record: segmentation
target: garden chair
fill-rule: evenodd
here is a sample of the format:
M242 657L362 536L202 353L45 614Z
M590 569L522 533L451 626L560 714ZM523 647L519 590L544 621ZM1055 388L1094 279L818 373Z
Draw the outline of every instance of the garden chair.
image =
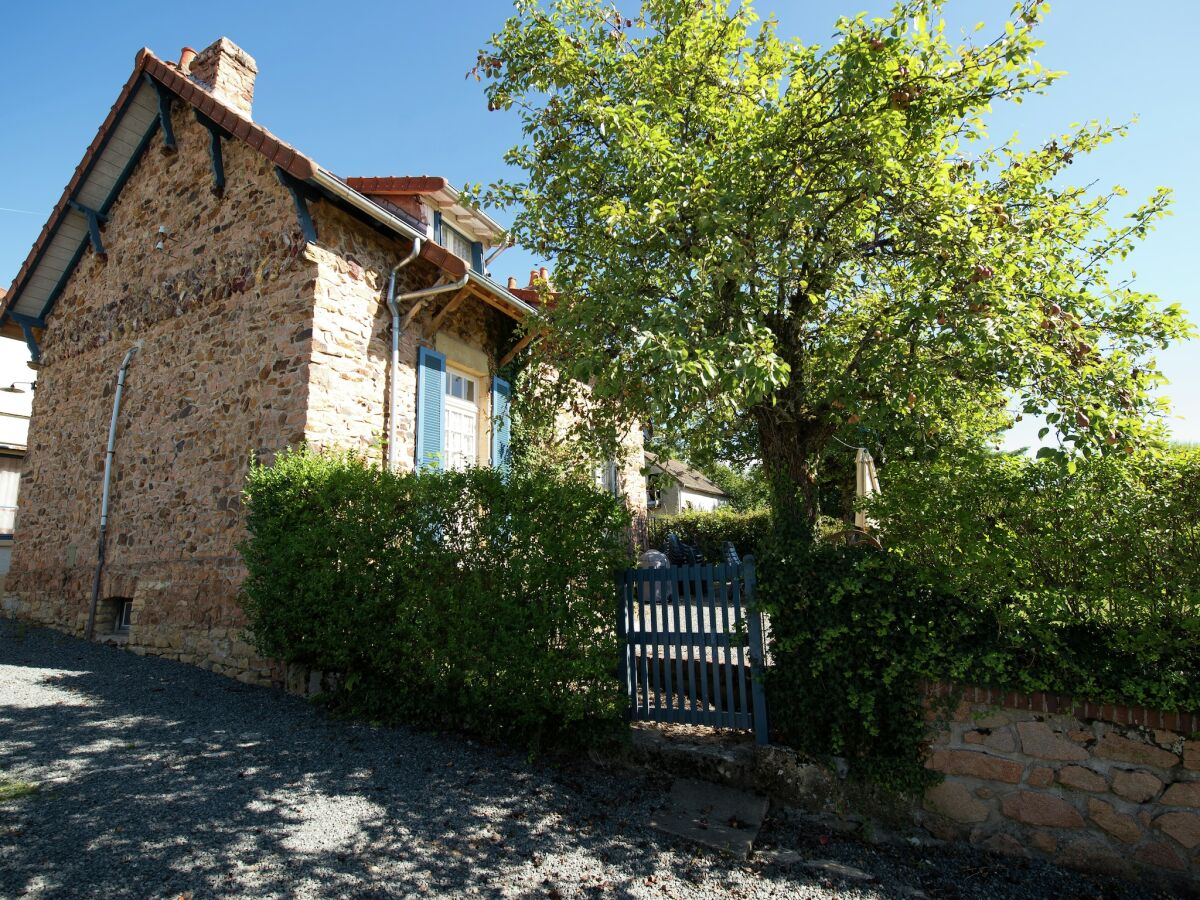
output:
M685 546L676 534L670 532L667 536L663 551L666 555L671 566L681 566L686 564L686 553Z

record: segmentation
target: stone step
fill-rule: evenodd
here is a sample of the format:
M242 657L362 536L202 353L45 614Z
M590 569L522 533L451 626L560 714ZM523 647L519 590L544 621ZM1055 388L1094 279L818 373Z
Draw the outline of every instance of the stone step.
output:
M650 826L660 831L744 859L748 858L768 808L767 798L745 791L694 779L681 778L674 781L666 804L651 816Z

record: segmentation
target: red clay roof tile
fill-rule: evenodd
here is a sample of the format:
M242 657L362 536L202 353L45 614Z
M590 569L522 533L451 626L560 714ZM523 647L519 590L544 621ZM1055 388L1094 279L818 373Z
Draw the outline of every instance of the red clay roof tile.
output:
M344 179L347 185L362 193L376 194L385 196L391 194L406 195L436 193L446 188L447 182L445 178L438 176L406 176L402 177L352 177Z

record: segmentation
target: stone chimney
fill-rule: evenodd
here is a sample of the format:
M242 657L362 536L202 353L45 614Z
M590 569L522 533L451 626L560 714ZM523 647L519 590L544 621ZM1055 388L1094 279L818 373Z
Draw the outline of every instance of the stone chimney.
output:
M227 38L222 37L197 54L190 64L190 75L217 98L245 117L250 119L257 68L255 60Z

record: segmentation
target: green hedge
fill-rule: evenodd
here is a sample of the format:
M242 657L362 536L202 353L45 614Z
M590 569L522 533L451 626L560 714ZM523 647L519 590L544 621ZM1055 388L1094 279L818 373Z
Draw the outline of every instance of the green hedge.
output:
M928 780L919 758L926 735L920 681L945 669L962 634L970 628L970 610L958 597L935 590L910 575L883 552L826 545L800 539L771 541L760 567L760 598L770 621L773 665L768 668L766 683L772 729L778 739L811 755L847 757L854 777L902 790L917 790Z
M254 643L263 654L314 669L344 673L343 688L332 701L354 715L464 730L538 746L563 739L587 740L619 722L624 699L615 675L614 571L629 562L624 536L629 517L616 501L583 481L539 470L514 471L507 479L493 469L403 476L383 472L352 455L329 455L304 450L282 453L272 466L253 465L244 494L249 537L240 548L248 569L243 598Z
M771 623L773 665L766 674L771 722L777 738L815 756L847 756L856 775L899 789L916 790L927 780L920 761L928 733L918 685L923 678L1026 692L1050 691L1102 702L1137 704L1168 711L1200 709L1200 618L1189 616L1063 618L1013 602L997 602L995 595L973 596L959 590L961 576L940 578L893 551L812 544L806 534L778 534L769 541L760 565L760 597Z
M989 606L1002 628L1022 618L1078 623L1183 622L1200 618L1200 521L1196 499L1200 494L1200 451L1178 450L1162 458L1097 458L1081 461L1073 474L1054 463L992 453L965 454L936 463L890 463L881 472L883 491L870 506L888 548L948 587Z
M710 512L688 511L673 515L650 517L648 525L648 543L651 548L662 549L666 542L667 534L675 533L682 541L699 547L709 561L721 561L724 541L731 541L741 557L759 553L764 541L770 530L771 516L769 510L761 509L739 512L724 507Z

